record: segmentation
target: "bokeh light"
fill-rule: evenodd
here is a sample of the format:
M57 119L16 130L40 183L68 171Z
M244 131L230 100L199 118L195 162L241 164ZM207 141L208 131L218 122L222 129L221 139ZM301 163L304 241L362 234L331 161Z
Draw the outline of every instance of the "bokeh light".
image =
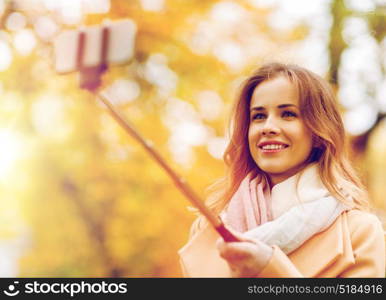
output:
M176 88L178 80L178 76L167 66L167 59L164 55L156 53L158 54L152 54L147 61L144 66L144 74L146 79L150 82L157 86L160 94L165 95L165 96L171 94Z
M375 123L377 116L377 110L369 102L365 102L361 104L346 112L344 116L344 121L346 129L350 134L355 135L360 135L364 133L370 129Z
M164 0L140 0L142 7L145 11L157 12L161 12L164 8L164 4L165 6Z
M67 121L66 112L66 105L65 107L66 100L62 96L53 94L54 95L45 94L38 100L33 104L31 114L31 119L34 126L38 134L50 139L60 142L66 139L69 135L73 129L70 122Z
M14 36L14 43L13 43L16 50L20 55L25 56L30 54L34 49L37 43L36 40L33 30L25 29L24 30L17 32Z
M17 31L22 29L26 26L27 22L26 17L22 14L18 12L14 12L9 15L6 21L6 25L5 23L7 29L13 31Z
M345 0L345 5L346 3L347 7L353 10L364 12L371 12L375 7L375 2L372 0Z
M12 58L13 58L12 52L8 44L9 43L3 42L5 41L0 40L0 72L5 70L8 69L12 62Z
M56 34L59 30L59 26L58 25L51 17L47 16L41 16L36 19L34 26L35 31L39 38L43 39L44 41L48 41L52 39Z
M111 7L110 0L83 0L83 9L86 13L93 14L104 14L108 13Z
M82 4L81 0L68 0L66 1L59 1L60 5L60 13L64 24L71 25L76 24L81 22L83 17Z
M219 94L214 91L208 90L206 90L199 93L198 92L197 99L199 111L203 119L210 121L215 120L219 117L222 112L222 109L224 105L223 101Z
M116 105L121 105L126 104L136 99L140 94L140 88L138 83L132 80L124 79L118 79L112 83L104 92L110 100L110 101Z
M229 142L229 140L223 137L215 137L210 139L209 140L207 146L208 151L211 156L219 160L223 159L223 155L227 146Z

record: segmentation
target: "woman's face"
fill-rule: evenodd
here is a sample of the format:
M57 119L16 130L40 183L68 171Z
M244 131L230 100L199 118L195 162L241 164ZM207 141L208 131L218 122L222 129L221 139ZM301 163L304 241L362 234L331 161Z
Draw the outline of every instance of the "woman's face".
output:
M258 167L266 173L270 177L272 184L276 184L295 174L304 167L312 149L312 133L306 126L300 114L299 99L296 87L287 79L281 76L265 81L256 87L253 93L250 105L250 120L248 137L250 153Z

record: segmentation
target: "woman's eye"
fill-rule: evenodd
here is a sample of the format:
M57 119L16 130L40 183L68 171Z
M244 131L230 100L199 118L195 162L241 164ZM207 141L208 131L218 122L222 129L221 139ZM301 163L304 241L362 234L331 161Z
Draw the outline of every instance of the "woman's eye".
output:
M253 121L254 120L264 119L265 118L265 114L261 113L258 113L252 116Z
M289 111L285 111L282 113L282 117L288 118L297 117L297 114L295 112Z

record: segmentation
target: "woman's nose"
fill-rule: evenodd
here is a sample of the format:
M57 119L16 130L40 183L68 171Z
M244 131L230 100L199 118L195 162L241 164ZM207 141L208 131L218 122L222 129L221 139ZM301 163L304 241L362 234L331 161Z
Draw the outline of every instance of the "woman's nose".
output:
M278 127L276 123L272 118L268 118L264 124L261 131L262 135L266 136L267 135L275 135L279 133L280 132L280 128Z

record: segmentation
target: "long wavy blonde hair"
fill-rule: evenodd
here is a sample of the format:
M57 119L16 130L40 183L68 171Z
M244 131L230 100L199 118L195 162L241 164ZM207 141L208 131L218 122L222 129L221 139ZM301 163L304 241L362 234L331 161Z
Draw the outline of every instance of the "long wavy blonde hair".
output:
M312 131L314 146L308 159L309 163L316 162L321 180L325 186L333 196L351 207L367 211L369 207L367 192L348 158L347 141L343 123L339 113L337 102L331 87L325 80L316 74L299 66L277 63L270 63L260 67L253 75L246 79L242 86L237 100L234 106L229 128L230 132L230 141L224 153L223 158L226 165L226 172L224 177L219 179L206 190L209 194L206 202L208 206L216 215L224 209L246 175L251 171L255 171L257 176L266 175L258 167L250 154L248 142L248 134L250 119L249 111L251 98L255 88L263 82L283 75L296 87L298 91L301 114L306 126ZM208 223L201 215L193 224L191 233Z

